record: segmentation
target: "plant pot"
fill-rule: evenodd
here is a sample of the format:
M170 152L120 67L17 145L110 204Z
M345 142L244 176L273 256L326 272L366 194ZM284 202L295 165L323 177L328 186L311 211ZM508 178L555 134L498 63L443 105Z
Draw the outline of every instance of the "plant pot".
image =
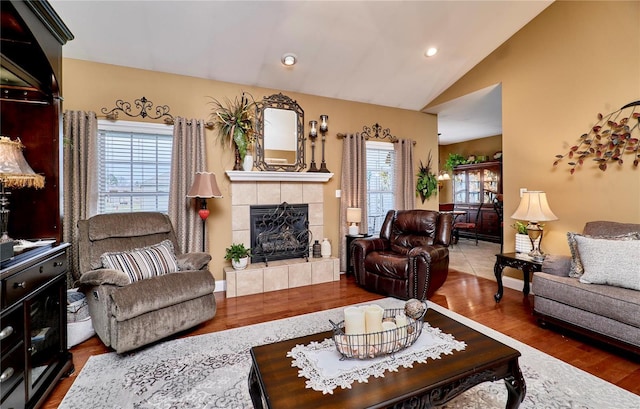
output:
M235 270L243 270L247 268L248 262L249 256L241 258L237 261L233 260L234 259L231 260L232 266Z
M515 234L515 249L517 253L528 253L533 250L530 238L527 234ZM539 244L540 238L536 239L536 243Z

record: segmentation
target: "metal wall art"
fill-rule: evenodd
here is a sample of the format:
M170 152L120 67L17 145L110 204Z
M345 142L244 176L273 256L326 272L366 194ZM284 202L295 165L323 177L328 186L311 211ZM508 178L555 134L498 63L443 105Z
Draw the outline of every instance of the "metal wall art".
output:
M134 105L140 111L136 113L132 113L132 105L130 102L126 102L122 100L116 100L115 107L109 110L105 107L100 110L105 115L107 119L114 120L118 119L119 111L130 117L138 117L154 119L159 119L163 118L165 123L173 124L174 120L173 116L169 113L170 109L168 105L160 105L153 108L153 102L148 100L143 95L143 97L134 101ZM154 112L148 112L154 109Z

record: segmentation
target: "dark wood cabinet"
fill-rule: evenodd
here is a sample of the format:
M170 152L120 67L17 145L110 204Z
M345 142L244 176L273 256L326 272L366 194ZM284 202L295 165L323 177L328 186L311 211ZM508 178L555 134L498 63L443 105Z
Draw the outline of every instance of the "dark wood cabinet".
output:
M74 37L47 1L2 1L1 15L0 82L0 135L13 139L19 138L25 147L24 154L26 160L36 173L44 175L46 184L43 189L37 190L30 188L12 189L10 199L9 236L16 238L53 238L60 241L62 237L61 216L61 143L61 93L62 45Z
M40 406L57 381L73 370L72 356L67 347L66 290L67 254L68 243L55 246L51 245L26 251L1 264L0 275L0 304L2 308L0 315L0 347L2 351L0 374L0 404L3 409L18 408L35 408Z
M457 217L456 221L474 222L479 207L482 206L478 222L478 237L483 240L495 242L501 242L501 222L498 214L493 207L493 200L498 193L502 193L502 185L501 162L493 161L474 164L470 164L457 166L453 172L454 206L455 211L463 211L467 213ZM459 231L460 237L475 237L474 231Z

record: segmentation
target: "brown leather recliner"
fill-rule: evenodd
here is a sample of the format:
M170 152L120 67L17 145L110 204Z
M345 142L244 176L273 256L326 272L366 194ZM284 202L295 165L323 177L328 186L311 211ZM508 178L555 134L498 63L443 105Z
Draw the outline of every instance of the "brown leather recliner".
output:
M448 275L449 253L448 247L450 243L452 224L452 214L426 210L409 210L401 211L391 210L387 214L381 229L379 238L365 238L353 240L350 250L356 281L361 286L373 292L406 300L412 298L423 300L431 297L435 291L443 285Z

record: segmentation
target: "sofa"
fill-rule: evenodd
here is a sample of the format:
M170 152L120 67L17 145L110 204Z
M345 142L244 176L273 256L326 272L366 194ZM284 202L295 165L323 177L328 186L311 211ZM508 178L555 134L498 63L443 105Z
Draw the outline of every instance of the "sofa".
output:
M211 258L209 254L199 252L181 253L178 248L172 223L166 214L152 212L125 213L98 215L78 222L80 275L77 282L81 291L85 293L93 326L100 339L118 353L126 352L162 339L213 318L216 312L215 289L215 280L207 267Z
M350 252L357 284L370 291L406 300L412 298L422 300L430 298L436 290L444 284L448 274L449 254L448 247L451 239L452 223L452 214L427 210L390 210L387 214L381 228L379 237L355 239L351 244Z
M533 275L534 313L541 325L552 324L615 346L631 352L640 355L640 224L622 223L606 221L595 221L586 223L582 234L567 232L571 256L558 256L548 255L543 262L541 270Z

